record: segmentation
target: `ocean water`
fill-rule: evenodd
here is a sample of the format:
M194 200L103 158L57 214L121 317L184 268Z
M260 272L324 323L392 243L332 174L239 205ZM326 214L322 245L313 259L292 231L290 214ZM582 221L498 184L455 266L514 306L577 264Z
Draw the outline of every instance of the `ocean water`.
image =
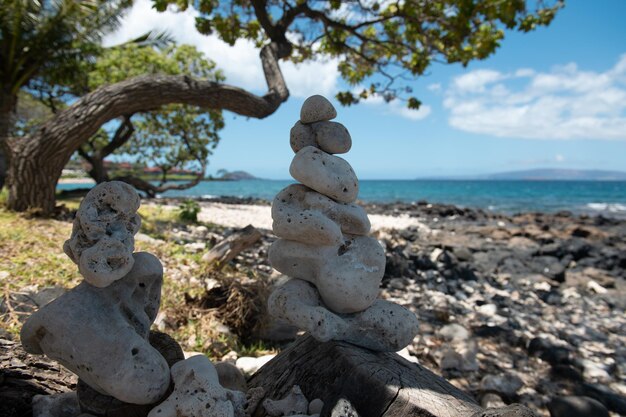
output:
M611 216L626 217L626 182L620 181L517 181L467 180L361 180L358 199L367 202L413 202L423 200L433 203L444 203L510 214L518 212L534 211L551 212L567 210L577 213L602 214ZM244 180L240 181L205 181L190 189L182 191L171 191L164 193L164 197L214 197L221 196L252 197L271 200L281 189L294 182L286 180ZM86 187L85 184L59 184L58 190Z

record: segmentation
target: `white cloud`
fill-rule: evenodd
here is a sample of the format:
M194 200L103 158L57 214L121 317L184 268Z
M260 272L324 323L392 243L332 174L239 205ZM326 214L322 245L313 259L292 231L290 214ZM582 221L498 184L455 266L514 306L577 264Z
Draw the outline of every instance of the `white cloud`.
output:
M565 161L565 157L564 156L560 154L556 154L554 159L555 159L556 162L560 163Z
M554 68L548 72L537 72L525 67L509 74L491 70L476 70L455 78L447 90L444 105L450 112L449 122L453 127L465 131L503 137L538 139L587 139L626 140L626 53L620 58L614 67L604 72L584 71L572 63Z
M398 100L394 100L388 103L380 96L373 96L361 102L367 105L377 106L385 109L385 113L392 114L413 120L423 120L431 114L432 110L430 106L422 104L418 110L408 109L405 102ZM353 91L357 93L363 89L357 88Z
M428 84L427 89L430 91L437 92L441 90L442 89L442 85L439 83L434 83L429 85Z
M209 58L216 62L218 67L224 71L229 84L259 92L263 92L267 89L258 50L251 41L240 40L232 47L222 41L215 35L205 36L195 30L195 18L200 14L192 8L182 12L168 11L160 13L153 9L151 0L137 0L124 18L121 27L114 33L106 37L104 41L105 45L114 45L141 35L151 30L166 31L178 42L194 45ZM334 93L339 76L336 60L314 61L298 65L288 62L281 63L281 67L292 96L305 97L314 94L330 95Z

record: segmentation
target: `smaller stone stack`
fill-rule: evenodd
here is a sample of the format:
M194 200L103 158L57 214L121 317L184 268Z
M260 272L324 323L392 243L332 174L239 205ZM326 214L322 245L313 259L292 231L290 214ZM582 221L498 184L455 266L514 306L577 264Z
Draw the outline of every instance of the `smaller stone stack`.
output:
M185 360L179 345L165 334L151 332L150 328L159 310L164 270L158 258L147 252L134 252L134 237L142 221L137 213L141 200L133 187L121 182L113 181L99 184L88 193L78 209L71 237L64 245L65 252L78 266L84 281L37 311L26 321L21 331L21 342L28 353L44 354L58 362L79 376L77 399L82 411L98 417L121 415L160 417L244 417L245 393L222 388L219 382L217 371L206 356L198 356Z
M336 117L336 111L330 102L317 94L305 100L299 120L290 131L290 143L295 155L290 167L291 176L301 183L288 186L277 194L272 206L273 230L279 238L270 248L269 259L275 269L292 279L274 291L268 302L271 314L309 332L319 341L342 340L377 351L397 351L409 344L417 333L418 325L415 315L403 307L377 298L385 266L384 250L375 238L369 237L370 223L365 211L355 203L359 188L357 177L350 165L343 159L334 155L349 152L352 142L350 134L342 124L330 121Z

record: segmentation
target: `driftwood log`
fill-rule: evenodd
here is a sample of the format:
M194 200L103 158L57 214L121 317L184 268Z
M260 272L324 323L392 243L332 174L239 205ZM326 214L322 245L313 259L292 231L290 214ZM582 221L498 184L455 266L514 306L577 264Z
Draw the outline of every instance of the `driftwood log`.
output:
M43 356L31 355L24 351L19 342L0 339L0 417L32 417L32 397L36 395L45 395L71 391L76 387L77 377L58 363Z
M319 398L325 401L321 416L386 417L426 416L431 417L477 417L481 416L518 417L535 416L527 407L515 405L495 410L483 410L470 396L420 365L412 363L394 353L377 353L342 342L321 343L305 335L250 377L248 387L264 387L265 398L280 399L287 395L294 385L299 385L308 400ZM258 406L255 416L264 416L263 406Z
M262 238L261 233L250 224L242 229L234 232L225 239L213 247L210 251L203 255L202 260L212 265L213 269L218 270L222 268L244 250Z

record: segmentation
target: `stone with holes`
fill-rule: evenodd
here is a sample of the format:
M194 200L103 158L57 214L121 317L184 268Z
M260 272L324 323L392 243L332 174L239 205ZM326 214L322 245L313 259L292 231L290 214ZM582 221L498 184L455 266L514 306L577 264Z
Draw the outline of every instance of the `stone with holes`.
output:
M310 188L339 202L348 203L354 202L357 198L359 187L357 178L352 168L346 161L339 157L327 153L312 146L308 146L301 149L295 156L290 166L290 173L293 178Z
M163 269L158 259L151 254L139 252L133 255L133 267L128 274L104 288L99 288L84 282L45 306L31 316L21 329L21 338L24 349L31 353L44 354L59 362L77 375L94 389L103 394L112 396L122 401L135 404L150 404L162 398L168 388L170 380L168 364L164 358L148 341L149 329L157 314L159 308Z

